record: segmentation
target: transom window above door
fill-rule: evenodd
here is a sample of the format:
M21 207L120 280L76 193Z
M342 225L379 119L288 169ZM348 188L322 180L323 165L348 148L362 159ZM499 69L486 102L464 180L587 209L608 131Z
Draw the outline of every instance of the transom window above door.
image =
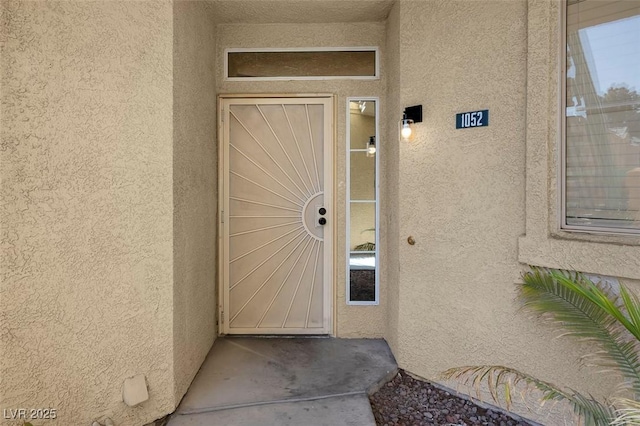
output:
M233 48L225 50L225 79L232 81L263 80L314 80L337 79L379 79L378 47L343 47L341 48L319 48L245 49Z

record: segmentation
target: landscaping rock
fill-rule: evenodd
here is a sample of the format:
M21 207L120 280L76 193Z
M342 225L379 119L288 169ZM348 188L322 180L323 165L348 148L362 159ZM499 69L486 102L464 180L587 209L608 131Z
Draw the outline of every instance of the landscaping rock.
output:
M485 409L469 401L453 395L449 392L440 389L425 381L415 379L401 369L398 374L369 398L376 421L378 426L389 425L417 426L430 425L450 425L483 426L493 425L508 426L533 426L532 424L520 419L515 418L503 413Z

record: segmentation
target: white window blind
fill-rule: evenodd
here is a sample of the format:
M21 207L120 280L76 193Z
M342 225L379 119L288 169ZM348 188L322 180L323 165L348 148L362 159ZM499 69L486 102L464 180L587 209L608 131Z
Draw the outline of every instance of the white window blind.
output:
M566 35L567 39L566 112L564 163L564 228L621 232L640 232L640 0L569 0L567 7Z

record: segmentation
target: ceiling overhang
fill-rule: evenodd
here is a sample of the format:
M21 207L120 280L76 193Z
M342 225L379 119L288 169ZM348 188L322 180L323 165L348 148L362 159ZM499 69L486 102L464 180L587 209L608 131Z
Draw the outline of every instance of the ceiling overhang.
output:
M254 23L258 24L277 23L317 23L380 22L386 19L395 0L344 0L340 1L332 0L208 0L212 7L217 23Z

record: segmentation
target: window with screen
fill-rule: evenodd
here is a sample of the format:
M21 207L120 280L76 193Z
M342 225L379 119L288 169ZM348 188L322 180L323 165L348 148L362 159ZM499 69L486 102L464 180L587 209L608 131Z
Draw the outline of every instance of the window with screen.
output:
M563 150L563 229L574 230L625 233L640 233L640 1L619 0L568 0L566 14L566 97L565 134Z

